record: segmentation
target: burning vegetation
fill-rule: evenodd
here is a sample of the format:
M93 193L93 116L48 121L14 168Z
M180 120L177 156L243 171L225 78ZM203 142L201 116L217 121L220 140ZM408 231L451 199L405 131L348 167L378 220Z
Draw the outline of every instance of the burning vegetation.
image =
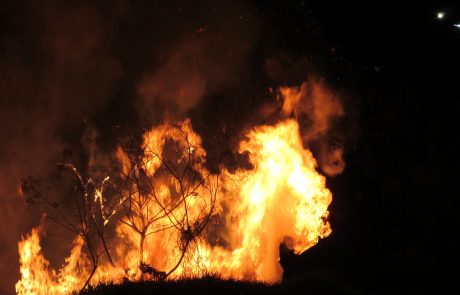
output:
M28 6L11 2L0 10L8 34L1 37L0 76L3 81L0 105L1 134L7 141L0 142L0 197L2 201L0 253L0 294L66 294L105 283L174 281L183 278L202 278L214 273L221 278L246 282L277 283L284 277L280 261L280 245L296 254L303 253L333 232L328 220L332 195L326 185L326 176L338 175L344 170L343 141L337 124L345 115L345 107L325 75L315 70L318 66L310 53L327 52L312 38L311 50L306 51L304 34L290 27L305 28L312 37L317 36L317 24L305 17L311 14L302 1L292 6L281 4L257 5L251 1L128 1L67 3L52 0ZM274 11L287 18L279 18Z
M280 119L274 124L256 126L246 131L235 152L246 155L251 167L230 171L217 160L212 173L201 138L193 129L189 119L173 123L164 123L145 132L141 146L120 146L114 151L115 167L113 174L104 176L100 182L82 176L71 163L58 164L62 171L70 174L74 179L71 195L72 204L63 205L53 202L33 179L23 180L22 189L29 202L41 204L46 217L72 233L75 237L69 254L61 268L54 270L41 251L40 242L40 227L34 229L19 244L21 278L16 285L17 294L61 294L79 290L89 285L112 282L147 280L172 280L185 277L201 277L210 273L231 279L275 283L281 281L283 270L279 263L279 245L283 243L294 252L300 254L331 233L331 227L327 220L332 194L326 187L325 178L316 171L318 165L311 151L306 148L297 122L286 109L293 109L301 96L298 89L282 88L279 95L284 102ZM328 125L322 121L318 132L324 132ZM317 111L317 104L311 107Z
M458 132L451 130L458 119L459 107L456 70L460 42L452 24L457 14L454 7L444 7L447 16L440 22L432 5L395 5L386 1L369 6L342 1L333 5L327 1L179 0L155 0L69 1L47 0L41 1L0 1L0 246L0 294L77 294L190 293L191 287L212 293L310 294L424 293L457 288L455 271L459 245L455 234L458 203Z

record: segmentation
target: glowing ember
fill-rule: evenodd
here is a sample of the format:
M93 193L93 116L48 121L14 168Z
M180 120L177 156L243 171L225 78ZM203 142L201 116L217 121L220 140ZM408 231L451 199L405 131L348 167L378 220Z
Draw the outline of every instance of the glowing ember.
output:
M98 266L91 278L90 284L113 281L148 279L157 280L184 277L198 277L208 273L216 273L225 278L277 282L281 280L283 271L279 263L279 245L283 242L296 253L303 252L331 233L327 209L332 199L331 192L325 187L325 178L316 171L317 163L311 152L303 147L298 124L294 119L286 119L273 126L263 125L246 132L246 139L239 144L238 153L248 153L253 169L248 170L240 169L233 173L224 169L217 175L210 174L205 165L206 152L201 145L201 138L193 131L189 119L177 125L165 124L152 129L144 135L143 151L139 160L120 148L115 153L121 165L120 178L124 180L124 186L120 188L119 206L110 214L118 218L104 219L103 224L116 222L115 237L109 241L113 265L103 254L98 261ZM49 263L41 254L38 230L34 229L29 236L19 243L21 279L16 285L17 294L60 294L78 290L83 287L91 272L91 262L84 249L88 246L83 239L77 238L64 266L57 272L49 267ZM105 203L104 191L96 189L94 199L102 208ZM284 93L298 91L285 88ZM291 105L285 104L283 110L289 109ZM220 221L208 226L214 220Z

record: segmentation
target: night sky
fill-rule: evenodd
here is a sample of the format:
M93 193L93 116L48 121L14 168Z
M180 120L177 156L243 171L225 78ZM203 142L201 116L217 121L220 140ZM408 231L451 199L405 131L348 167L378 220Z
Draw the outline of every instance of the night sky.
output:
M226 154L225 164L230 170L243 164L233 150L242 130L267 120L258 111L276 100L268 88L286 85L297 85L311 76L322 77L330 87L342 95L347 117L333 131L345 149L346 170L341 175L326 178L334 197L330 209L333 234L299 257L282 251L281 260L287 280L310 275L353 292L371 293L438 292L440 288L457 288L453 269L458 269L457 221L460 192L458 177L460 137L457 128L460 109L459 85L460 79L460 23L460 5L446 2L433 4L403 4L398 1L361 2L355 1L247 1L85 1L75 4L52 1L0 1L0 294L10 294L18 277L17 241L40 222L40 212L18 196L19 180L31 175L51 184L56 182L56 162L69 160L83 170L88 169L88 147L96 144L101 153L109 152L127 138L138 140L145 129L168 119L191 117L194 128L204 137L204 146L212 154ZM188 99L173 97L169 90L180 87ZM170 87L160 92L153 85L169 82ZM92 140L87 129L95 130L98 140ZM183 68L181 76L171 69Z

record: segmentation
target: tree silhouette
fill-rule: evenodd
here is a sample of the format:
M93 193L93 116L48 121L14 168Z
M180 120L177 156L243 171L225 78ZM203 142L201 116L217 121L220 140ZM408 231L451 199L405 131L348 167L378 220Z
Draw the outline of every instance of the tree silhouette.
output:
M162 143L154 149L147 143L140 149L127 149L127 152L123 152L124 166L120 171L124 180L119 192L123 210L119 220L134 231L139 237L139 268L142 274L147 274L156 279L165 279L175 271L182 262L191 244L202 233L215 211L218 183L219 179L204 168L204 154L200 147L192 144L188 133L177 126L169 126L167 131L162 135ZM172 268L168 270L160 271L145 263L145 241L150 236L165 230L171 230L176 231L178 237L177 246L181 254Z
M151 144L147 141L140 147L134 144L124 149L118 148L117 155L120 165L115 165L119 175L114 175L112 180L107 176L98 184L91 177L84 178L73 164L58 164L58 170L72 175L72 202L55 202L41 189L39 181L30 177L22 181L22 189L29 203L39 203L46 217L68 231L82 238L87 249L92 263L92 269L82 288L88 286L100 263L100 258L105 254L112 266L117 266L111 254L109 242L124 243L118 239L108 239L113 233L107 233L106 228L109 222L123 224L138 236L139 242L137 246L139 255L138 268L141 278L164 280L177 270L183 261L190 247L200 236L215 212L217 192L219 183L218 173L214 175L206 169L206 155L196 135L183 126L165 125L157 135L156 144ZM153 235L163 231L177 237L175 250L180 255L175 255L169 269L157 270L145 261L145 242Z
M45 217L65 229L82 238L90 256L92 264L92 268L89 276L85 282L82 288L83 289L88 285L98 266L102 255L106 254L110 263L114 265L107 243L104 229L116 210L104 207L102 195L108 180L107 176L100 185L96 185L91 178L85 180L74 165L58 163L58 170L70 172L75 179L72 191L73 195L71 206L65 206L52 200L40 187L40 182L32 177L21 180L21 190L26 196L26 201L30 203L39 202Z

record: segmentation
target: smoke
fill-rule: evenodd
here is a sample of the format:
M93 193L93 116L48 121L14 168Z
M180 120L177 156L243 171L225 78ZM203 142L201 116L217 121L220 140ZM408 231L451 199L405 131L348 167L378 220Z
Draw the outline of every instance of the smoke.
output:
M110 47L111 39L108 26L119 18L121 14L115 14L103 19L98 10L86 3L59 3L52 1L43 1L23 6L14 3L2 3L0 9L5 34L0 35L0 79L2 83L0 90L0 224L0 293L5 294L13 293L14 285L18 278L18 266L17 241L28 231L39 222L39 214L36 209L27 206L21 196L19 187L21 178L33 175L45 181L53 176L57 162L61 160L63 150L77 146L82 130L83 118L90 116L99 108L105 107L112 95L115 83L120 76L120 66Z
M142 120L149 123L160 123L164 121L182 120L207 97L224 92L238 83L247 66L248 59L254 48L254 43L259 31L257 19L242 3L234 2L230 5L224 1L203 2L195 3L178 1L170 6L179 10L169 12L169 5L166 11L161 11L159 18L165 17L165 21L172 25L161 24L161 30L168 38L162 36L154 37L157 42L148 55L150 61L144 69L137 87L137 93L139 97L137 108ZM155 27L152 31L160 29Z
M2 277L0 285L0 293L5 294L12 291L12 287L18 276L18 270L17 261L18 257L17 248L17 242L20 238L22 233L28 232L31 226L34 226L39 216L35 211L28 210L20 194L19 187L19 179L28 175L42 175L44 171L50 171L57 159L55 155L59 153L60 143L46 134L46 127L24 123L14 120L14 114L10 114L9 119L15 123L14 131L8 135L2 132L2 138L8 138L7 143L15 145L12 148L6 147L4 139L0 145L0 220L1 224L0 229L0 273ZM3 110L0 115L4 120L8 118ZM6 123L2 120L2 124Z
M19 190L20 179L29 176L39 177L44 183L55 181L56 162L69 161L86 173L103 178L98 173L109 165L109 154L113 152L119 140L159 123L172 122L191 116L193 128L201 132L206 150L219 149L216 154L226 152L226 147L217 147L239 141L234 138L242 128L254 123L262 114L258 111L265 101L271 99L266 90L272 81L284 79L300 84L303 80L308 81L293 90L298 97L290 105L285 100L282 109L284 116L295 116L303 123L301 127L305 144L317 147L320 166L327 175L336 175L344 170L343 151L340 145L331 145L336 122L346 114L339 98L319 79L306 79L305 73L310 71L312 66L302 61L288 70L269 60L270 67L264 67L267 56L267 46L261 39L265 15L249 4L237 1L145 1L132 2L114 1L95 3L91 1L67 2L48 0L26 5L13 1L0 4L0 139L0 294L13 293L14 284L18 278L17 241L39 222L38 209L26 205ZM236 159L237 165L241 166L249 161ZM232 155L236 158L246 156Z
M184 49L184 51L174 54L167 63L152 75L144 78L139 87L139 92L141 99L139 110L144 116L151 117L155 116L156 109L154 104L159 103L164 106L166 111L165 116L167 117L176 115L181 116L189 110L196 106L205 93L206 87L206 78L200 73L198 61L192 55L193 50Z
M276 84L280 85L277 95L278 104L269 109L269 113L279 111L283 117L294 117L299 123L304 146L310 148L314 153L322 172L332 177L341 174L345 168L344 151L348 135L343 132L348 100L342 93L333 89L315 69L313 63L304 58L297 59L287 55L279 57L266 59L265 67L268 75Z
M30 175L49 183L54 176L56 162L71 161L81 169L94 174L100 166L107 166L107 157L97 145L105 145L103 139L111 135L104 121L125 123L124 117L135 118L137 112L141 121L151 124L170 119L183 118L187 112L198 105L204 96L220 91L235 82L249 52L252 40L257 33L257 26L244 5L235 2L230 6L223 2L194 4L189 1L173 1L166 6L163 2L135 3L129 5L124 1L96 4L91 1L68 3L48 0L26 6L14 2L1 4L2 34L0 40L0 78L2 82L0 89L0 197L2 204L0 222L0 257L1 293L11 293L18 278L17 241L40 219L36 208L27 207L19 191L20 179Z
M317 151L317 156L320 166L324 173L330 176L334 176L342 173L345 168L345 163L343 157L343 147L337 142L334 144L330 142L334 129L341 118L345 116L345 113L341 98L335 94L326 86L324 81L317 80L316 78L310 78L298 87L280 87L280 98L282 101L282 112L284 116L294 116L300 123L304 145L311 147Z

